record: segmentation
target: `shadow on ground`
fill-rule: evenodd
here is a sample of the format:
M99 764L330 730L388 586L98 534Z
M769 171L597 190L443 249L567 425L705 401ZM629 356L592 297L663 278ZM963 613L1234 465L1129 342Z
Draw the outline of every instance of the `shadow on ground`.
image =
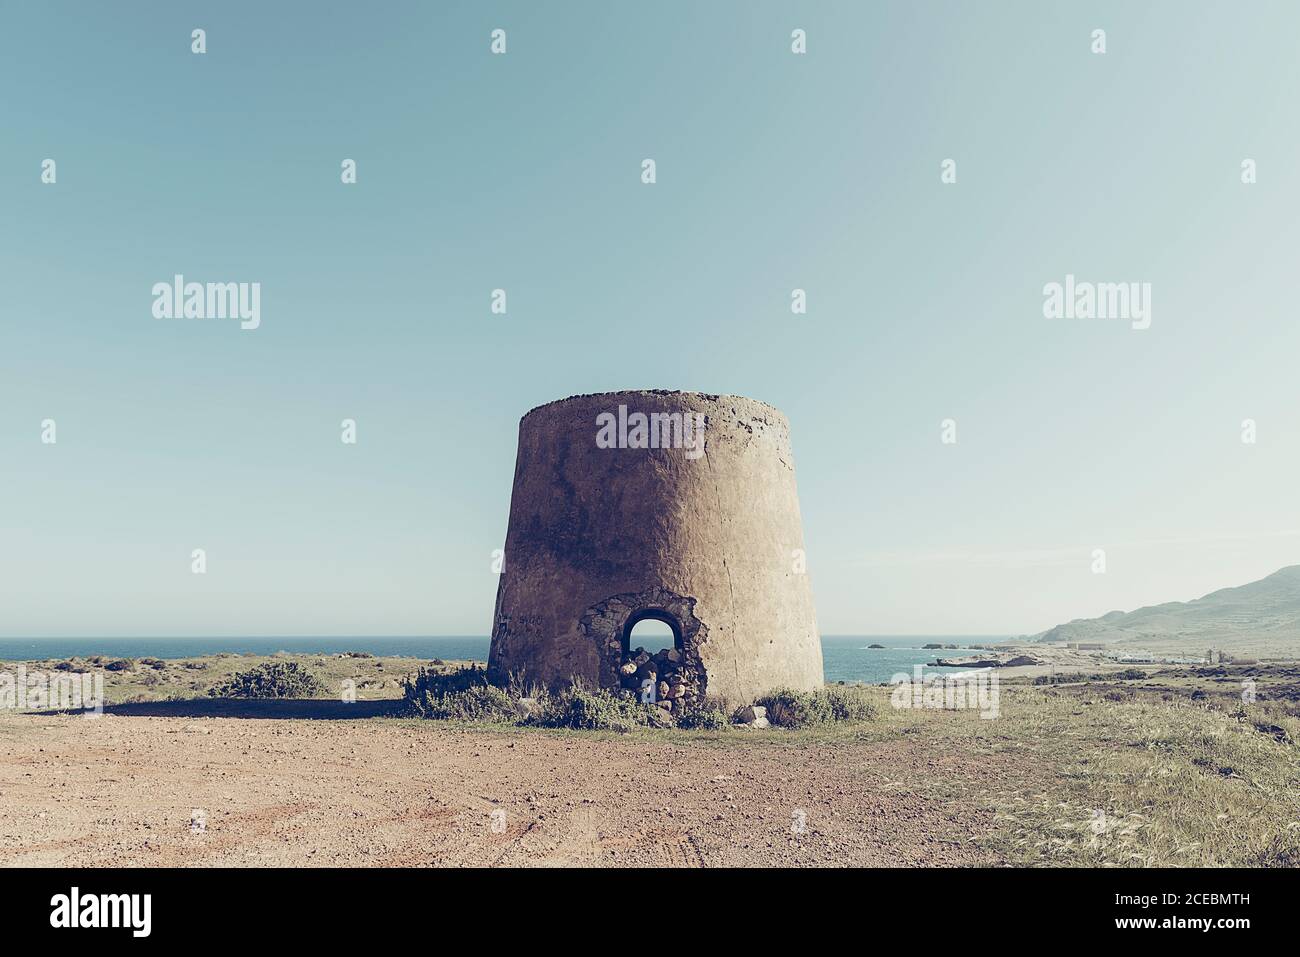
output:
M403 704L402 699L359 700L352 703L327 699L271 699L197 698L192 699L105 705L103 713L122 716L249 718L254 719L294 719L347 720L399 715Z

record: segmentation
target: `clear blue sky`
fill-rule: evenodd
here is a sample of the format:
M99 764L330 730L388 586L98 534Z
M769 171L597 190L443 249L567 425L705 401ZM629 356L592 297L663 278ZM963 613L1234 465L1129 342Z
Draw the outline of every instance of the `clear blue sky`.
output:
M0 13L0 635L487 634L496 588L489 554L504 541L518 417L534 405L569 394L646 386L738 393L774 403L790 416L818 619L825 633L1018 633L1118 607L1192 597L1300 561L1298 327L1300 14L1292 3L734 3L15 3ZM194 280L261 282L262 328L152 318L150 288L179 272ZM1043 318L1042 286L1065 278L1152 283L1152 325ZM507 29L508 54L490 55L489 31ZM357 419L358 445L340 443L339 422ZM495 287L508 290L508 315L488 312ZM808 315L789 312L793 288L808 290ZM190 551L207 549L208 574L190 574ZM342 159L358 161L358 184L340 184ZM957 420L958 444L940 444L942 419ZM790 54L793 28L807 30L808 54ZM1258 184L1240 183L1242 159L1258 161ZM1239 441L1244 417L1258 421L1258 444ZM1107 574L1091 574L1092 549L1107 549ZM958 183L939 182L944 158L958 161ZM659 164L654 187L638 178L645 157ZM189 52L195 27L207 30L207 54ZM40 183L43 159L57 160L57 184ZM44 418L57 421L57 445L40 443ZM1097 27L1108 31L1105 56L1088 50Z

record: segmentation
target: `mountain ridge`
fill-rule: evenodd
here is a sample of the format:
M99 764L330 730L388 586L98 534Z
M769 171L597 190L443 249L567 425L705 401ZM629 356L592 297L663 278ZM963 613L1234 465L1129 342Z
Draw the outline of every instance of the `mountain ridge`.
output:
M1300 654L1300 564L1286 566L1264 578L1241 585L1222 588L1187 602L1169 602L1141 607L1129 612L1114 610L1095 618L1078 618L1028 637L1034 643L1069 642L1098 642L1107 644L1142 645L1156 651L1156 645L1178 644L1185 649L1193 642L1226 650Z

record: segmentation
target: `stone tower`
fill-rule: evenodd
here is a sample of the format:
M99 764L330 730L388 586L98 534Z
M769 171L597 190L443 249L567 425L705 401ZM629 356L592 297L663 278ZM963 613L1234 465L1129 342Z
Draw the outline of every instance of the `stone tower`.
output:
M540 406L522 417L507 537L492 634L488 674L498 682L513 673L554 687L578 676L590 686L640 688L649 677L675 711L709 693L739 704L780 685L809 690L824 684L822 654L808 578L787 419L772 406L742 397L670 391L630 391L578 396ZM670 625L675 646L648 660L628 644L633 625L648 617Z

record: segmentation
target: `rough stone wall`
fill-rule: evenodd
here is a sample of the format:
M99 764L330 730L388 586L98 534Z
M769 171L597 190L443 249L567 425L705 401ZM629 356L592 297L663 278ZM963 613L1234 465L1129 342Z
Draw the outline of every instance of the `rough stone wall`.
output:
M771 406L741 397L658 391L638 391L579 396L543 405L522 417L504 564L498 591L488 672L498 681L512 672L554 686L576 677L603 687L630 687L646 675L629 672L622 636L629 618L648 610L666 613L675 622L683 644L677 660L648 663L671 671L664 683L685 699L712 692L739 704L779 685L810 689L823 684L822 658L809 580L799 565L803 542L787 420ZM617 415L622 404L632 413L702 413L705 417L703 455L681 448L602 448L597 445L598 415Z

